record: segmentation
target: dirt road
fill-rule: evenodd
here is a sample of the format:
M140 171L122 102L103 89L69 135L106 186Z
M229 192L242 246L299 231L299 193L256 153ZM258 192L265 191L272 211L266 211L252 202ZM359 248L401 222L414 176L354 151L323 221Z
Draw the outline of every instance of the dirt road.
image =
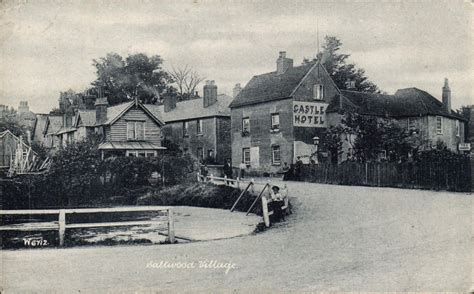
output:
M83 292L172 290L177 291L185 289L206 292L211 289L248 291L255 289L265 292L272 290L355 291L468 291L471 287L473 261L472 224L473 207L471 195L456 193L325 185L302 183L290 183L289 187L294 200L295 212L287 221L261 234L222 240L173 245L100 247L86 248L3 251L1 284L7 292L29 291L40 292Z

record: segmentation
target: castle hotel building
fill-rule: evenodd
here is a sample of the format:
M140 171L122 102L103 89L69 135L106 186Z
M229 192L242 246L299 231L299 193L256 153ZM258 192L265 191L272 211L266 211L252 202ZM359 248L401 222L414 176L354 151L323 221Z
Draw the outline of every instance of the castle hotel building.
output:
M234 99L230 105L231 116L232 163L235 167L243 160L250 170L262 172L277 172L284 163L294 163L298 156L307 164L317 151L318 140L328 127L341 124L342 112L353 112L363 115L395 119L401 125L415 131L429 146L439 140L444 141L450 150L457 151L459 143L464 142L464 118L451 110L451 94L447 79L443 88L442 102L426 92L416 88L399 89L394 95L365 93L351 90L355 85L349 82L346 89L339 89L320 62L294 67L292 59L287 58L285 52L280 52L276 66L276 71L254 76ZM347 142L338 161L345 160L351 151Z

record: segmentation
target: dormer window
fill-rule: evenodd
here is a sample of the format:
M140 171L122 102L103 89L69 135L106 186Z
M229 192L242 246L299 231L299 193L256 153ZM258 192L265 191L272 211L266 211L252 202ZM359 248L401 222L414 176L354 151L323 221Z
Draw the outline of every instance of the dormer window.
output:
M324 98L324 86L321 84L315 84L313 87L313 99L316 100L323 100Z

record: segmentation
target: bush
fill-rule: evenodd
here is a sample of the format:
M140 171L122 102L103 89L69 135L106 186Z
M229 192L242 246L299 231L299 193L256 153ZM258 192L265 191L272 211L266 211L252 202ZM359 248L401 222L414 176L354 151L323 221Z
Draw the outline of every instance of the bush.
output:
M52 164L48 173L40 175L20 175L15 178L1 183L2 203L4 208L17 209L54 207L59 208L63 207L96 206L105 203L121 203L130 205L135 203L138 195L142 195L147 188L151 190L149 180L153 173L158 176L157 182L162 185L174 185L179 183L196 181L194 171L194 161L187 155L172 155L166 154L155 158L119 157L114 157L102 160L95 141L87 141L70 145L56 153L52 158Z
M192 206L213 208L230 209L241 193L241 190L232 187L221 185L216 185L209 183L197 183L191 184L181 184L177 185L147 194L139 198L137 202L138 205L149 205ZM236 210L246 212L253 202L256 196L246 193L241 199L236 207ZM261 215L261 202L259 200L253 212Z

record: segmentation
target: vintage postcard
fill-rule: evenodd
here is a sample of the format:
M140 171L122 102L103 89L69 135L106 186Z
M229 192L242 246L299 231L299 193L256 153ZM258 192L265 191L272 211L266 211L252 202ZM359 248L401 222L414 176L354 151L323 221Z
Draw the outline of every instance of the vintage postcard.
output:
M473 1L465 0L261 0L117 0L0 0L0 293L198 293L355 292L446 292L469 293L474 291L473 225L474 125Z

